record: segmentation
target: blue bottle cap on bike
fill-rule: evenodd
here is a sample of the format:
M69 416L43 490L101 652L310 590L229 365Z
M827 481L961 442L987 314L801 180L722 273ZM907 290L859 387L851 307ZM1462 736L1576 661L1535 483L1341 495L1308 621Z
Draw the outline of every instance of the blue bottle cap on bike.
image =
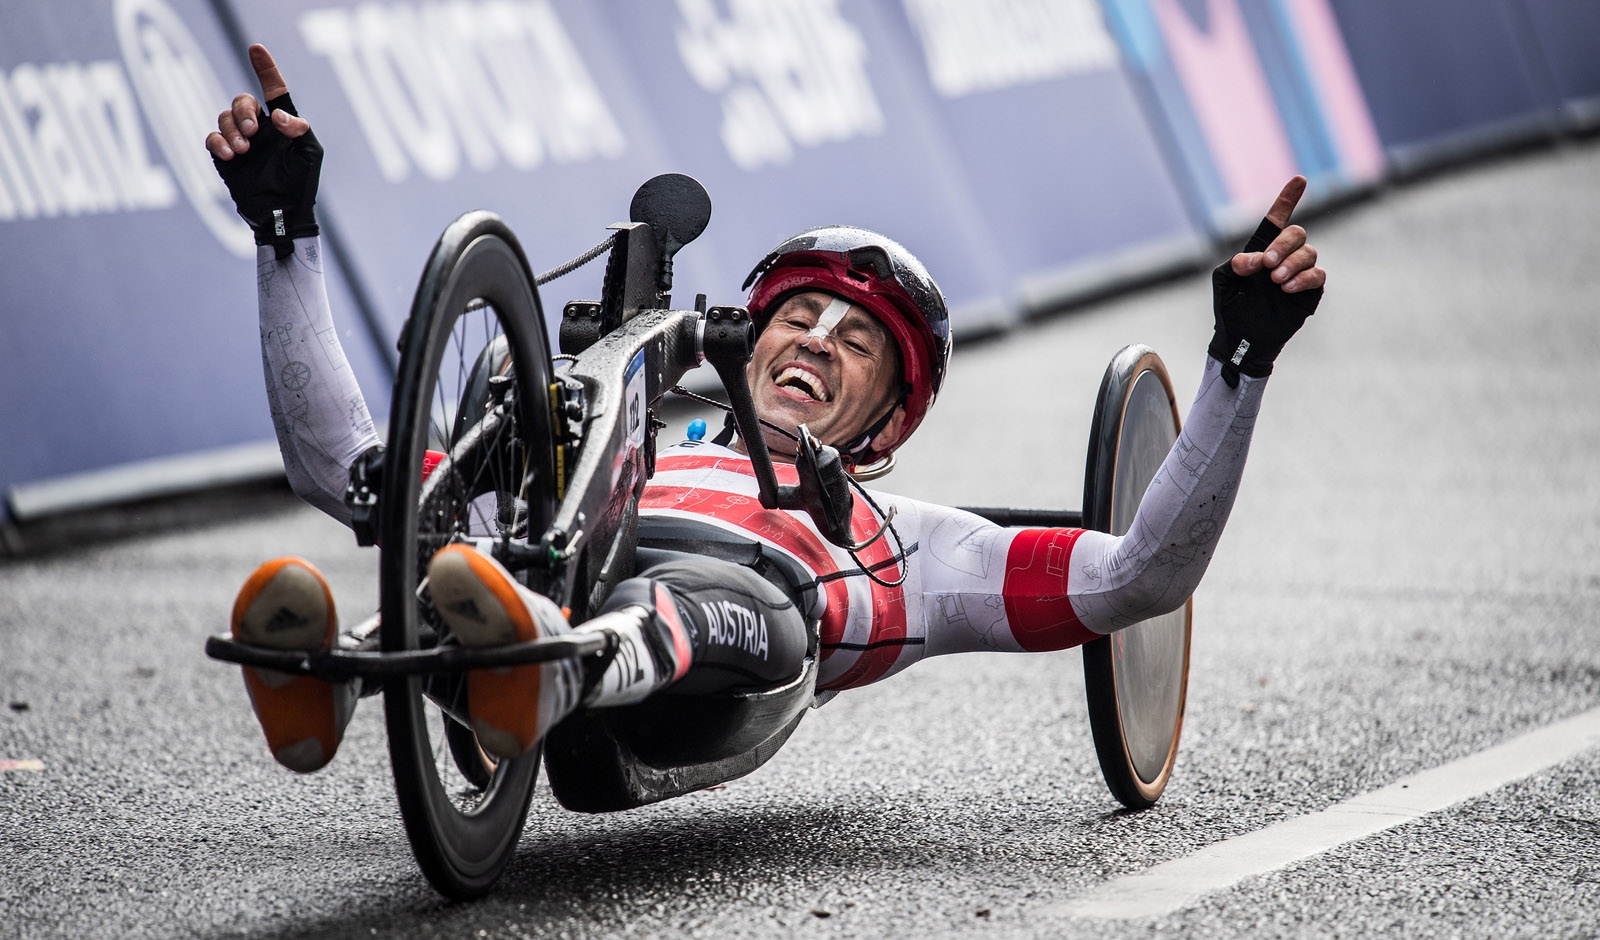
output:
M702 419L694 419L689 424L687 430L688 439L692 441L701 441L707 432L708 427L706 422Z

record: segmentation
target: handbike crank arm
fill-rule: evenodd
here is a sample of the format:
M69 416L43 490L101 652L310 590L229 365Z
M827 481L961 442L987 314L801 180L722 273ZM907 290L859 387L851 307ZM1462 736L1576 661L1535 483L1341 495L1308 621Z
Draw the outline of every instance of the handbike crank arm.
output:
M386 652L333 649L323 651L277 650L239 643L225 633L208 637L205 647L206 655L218 661L335 681L357 678L378 680L488 668L500 668L586 656L601 652L607 646L607 636L598 632L577 632L520 643L480 649L446 646L429 649Z
M703 355L717 372L728 394L733 416L758 484L760 504L767 509L803 510L809 513L821 534L832 543L848 549L857 548L851 530L854 501L843 460L836 448L819 442L804 424L799 426L794 461L798 484L779 485L759 417L756 413L745 370L753 350L754 328L748 311L738 307L714 307L708 311L702 338Z

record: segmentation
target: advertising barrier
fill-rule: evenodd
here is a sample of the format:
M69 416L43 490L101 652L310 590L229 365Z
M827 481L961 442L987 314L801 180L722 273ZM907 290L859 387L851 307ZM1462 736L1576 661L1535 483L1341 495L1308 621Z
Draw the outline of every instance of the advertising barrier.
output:
M0 294L0 491L6 495L4 514L28 515L194 485L196 479L240 479L278 471L267 450L248 446L273 439L261 375L251 234L236 214L201 142L242 77L206 5L196 0L62 0L49 4L10 4L0 16ZM359 322L351 320L342 338L349 364L364 381L382 382L383 371ZM191 461L164 472L146 462L225 448L214 473ZM83 473L138 464L138 486ZM341 277L329 280L335 303L349 304Z
M1025 311L1038 311L1199 259L1209 248L1199 220L1186 209L1182 191L1141 111L1139 99L1096 0L883 0L886 42L904 45L910 81L940 132L937 143L949 153L986 226L986 236L998 251L1009 294ZM903 152L899 160L912 166L925 159L917 152Z
M1359 0L1331 0L1392 169L1403 174L1501 144L1551 135L1555 128L1553 89L1538 75L1546 63L1535 58L1521 0L1405 0L1377 5ZM1565 19L1552 5L1534 1L1550 15L1544 18L1547 27ZM1584 38L1591 61L1595 56L1594 32Z
M996 325L1007 320L1005 269L968 181L913 81L915 74L902 46L884 40L893 27L882 3L715 4L704 2L638 4L625 0L599 2L614 30L645 106L659 126L671 129L675 166L708 185L716 211L703 239L719 265L714 296L740 298L745 275L769 250L791 234L819 224L849 223L882 231L902 242L934 272L951 305L953 330Z
M1288 175L1308 175L1314 202L1496 143L1600 126L1600 7L1591 0L763 0L284 0L270 5L218 0L65 0L8 7L0 17L0 403L0 524L70 508L279 473L259 370L252 244L201 144L233 94L258 91L243 54L247 42L266 43L327 150L319 205L339 340L382 423L394 345L428 252L447 223L468 209L496 210L513 226L536 272L557 266L601 241L643 181L661 172L687 172L705 183L716 207L707 233L677 258L676 304L741 302L743 277L768 248L803 227L841 221L882 230L920 255L948 293L957 338L1004 328L1019 317L1205 258L1214 242L1251 226ZM602 267L595 263L541 290L552 332L565 300L597 297Z
M1101 0L1126 61L1141 81L1154 123L1165 139L1192 201L1213 232L1224 237L1252 227L1285 180L1298 172L1309 179L1308 199L1314 201L1374 183L1384 170L1383 152L1327 0Z
M327 152L319 206L334 222L388 336L398 335L429 252L447 224L466 210L489 209L506 218L536 272L552 268L601 241L607 224L626 221L629 199L644 179L675 168L596 6L579 0L473 0L426 4L289 0L237 6L240 42L263 42L278 62L301 113L311 121ZM565 299L598 296L601 266L593 265L543 293L552 329ZM684 279L697 282L696 256L684 253Z
M1590 0L1506 0L1524 17L1534 45L1534 59L1542 64L1550 82L1550 92L1556 100L1560 122L1571 130L1588 131L1600 126L1600 4ZM1533 73L1541 74L1535 64Z

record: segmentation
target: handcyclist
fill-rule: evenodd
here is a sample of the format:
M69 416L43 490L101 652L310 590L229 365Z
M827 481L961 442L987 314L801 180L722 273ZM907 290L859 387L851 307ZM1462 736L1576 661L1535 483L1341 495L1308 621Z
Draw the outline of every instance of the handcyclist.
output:
M1007 529L961 511L884 493L855 503L854 529L869 536L892 511L894 533L852 556L824 540L805 513L763 510L744 446L727 431L713 443L688 442L662 450L640 504L641 544L703 546L698 554L655 552L637 576L618 585L596 615L574 628L553 602L524 588L492 558L460 543L440 550L429 565L430 594L452 633L466 647L494 646L577 630L608 631L624 653L591 676L572 660L469 673L467 708L481 745L496 756L517 756L573 710L635 703L669 687L675 695L760 687L796 676L805 654L807 617L821 620L819 691L826 693L875 682L927 656L975 650L1038 651L1068 648L1180 606L1197 587L1231 510L1272 361L1320 300L1326 276L1302 228L1288 224L1306 181L1290 180L1248 244L1213 274L1215 331L1189 418L1123 536L1073 529ZM748 307L760 333L746 373L759 416L782 428L805 426L859 467L888 457L915 431L930 409L947 371L951 337L944 299L923 266L899 244L865 229L828 225L800 233L771 251L752 272ZM339 345L325 294L314 203L322 151L265 48L249 50L269 112L252 95L238 95L205 142L240 211L256 230L260 326L269 401L289 480L306 501L348 524L343 495L353 461L380 442ZM239 592L232 618L233 636L245 643L285 649L326 649L339 640L334 601L323 576L301 558L279 558L256 569ZM275 758L295 770L309 773L332 759L354 700L350 685L246 667L245 683ZM731 563L729 545L754 546L766 567ZM779 462L795 449L790 437L769 430L768 443ZM277 380L290 363L305 364L291 384ZM780 465L780 480L794 482L794 468Z

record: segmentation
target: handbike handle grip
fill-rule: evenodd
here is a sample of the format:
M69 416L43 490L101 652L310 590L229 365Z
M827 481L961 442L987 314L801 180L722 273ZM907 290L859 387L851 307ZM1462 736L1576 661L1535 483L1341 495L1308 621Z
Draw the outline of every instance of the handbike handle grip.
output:
M822 535L835 544L848 548L854 544L849 530L854 501L840 456L835 448L822 444L802 425L796 461L799 485L779 486L759 418L755 411L744 369L753 351L754 329L749 313L742 307L712 307L706 312L701 341L703 356L716 370L727 392L735 421L757 478L762 506L767 509L801 509L809 512Z
M840 454L834 447L820 443L805 425L800 425L799 451L796 458L799 484L795 487L780 487L780 502L786 503L784 508L803 508L810 514L822 535L834 544L848 548L855 545L850 528L854 505L854 499Z
M739 434L751 459L760 489L760 501L766 509L779 509L776 476L755 409L744 370L753 352L754 326L748 311L741 307L715 306L705 312L701 337L701 352L716 371L728 395Z

